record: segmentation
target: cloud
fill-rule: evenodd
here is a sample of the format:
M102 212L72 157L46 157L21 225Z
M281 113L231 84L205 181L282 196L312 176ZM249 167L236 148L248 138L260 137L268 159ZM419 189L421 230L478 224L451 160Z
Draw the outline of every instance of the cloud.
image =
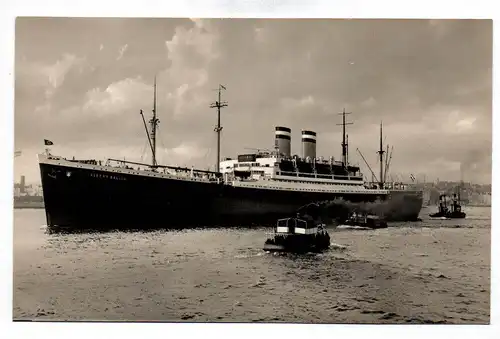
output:
M456 122L457 132L462 132L466 131L473 130L474 124L477 119L478 118L472 117L470 118L468 118L460 120Z
M217 34L210 22L204 19L194 19L195 26L189 29L182 27L178 27L174 36L165 43L168 51L168 57L172 62L172 68L178 68L183 67L191 69L199 69L205 67L207 64L218 56L216 48L217 40Z
M82 107L82 111L86 113L87 117L90 114L97 116L114 115L112 116L118 115L126 110L133 109L138 109L143 104L148 104L153 94L153 90L150 85L143 82L142 78L138 77L139 78L128 78L111 84L104 90L100 90L99 88L95 88L86 93L86 100Z
M368 99L362 102L361 101L361 106L363 106L368 108L373 107L377 104L377 102L373 97L369 97Z
M190 167L190 164L196 164L201 167L210 166L206 158L209 153L207 149L196 144L191 142L184 142L177 146L170 149L164 149L163 151L169 162L176 166Z
M128 44L126 44L122 46L119 50L118 55L116 59L117 61L121 59L122 59L122 58L128 47Z
M296 109L300 109L305 107L314 105L315 103L315 99L310 95L299 98L298 99L292 98L285 98L281 99L282 104L283 108L287 110Z
M59 60L52 64L44 64L34 61L29 61L24 58L17 64L17 73L16 82L18 82L24 86L29 85L25 82L30 82L32 86L43 87L48 90L54 90L62 86L66 76L70 70L77 68L79 72L82 72L85 65L85 58L81 58L69 53L64 53Z
M275 125L292 127L292 152L300 154L300 130L307 128L318 132L318 155L340 157L341 130L339 113L345 108L348 113L350 152L351 161L362 163L356 151L358 146L371 165L375 166L380 120L384 122L385 141L395 146L391 168L394 173L426 172L428 177L458 179L461 165L468 168L470 180L486 182L491 178L492 43L492 23L486 20L317 20L189 19L72 19L56 18L41 20L26 18L17 21L16 34L15 144L24 154L15 161L20 164L29 150L42 149L40 139L51 138L65 148L60 151L76 155L99 149L99 155L138 153L146 146L145 130L138 110L143 109L146 120L151 116L154 76L158 84L157 112L160 120L159 147L166 160L206 167L214 163L216 111L209 106L217 99L216 89L220 83L227 87L222 99L230 105L222 110L222 156L234 156L248 147L272 148ZM36 171L36 161L32 159L15 171Z
M211 88L207 88L209 79L208 68L219 56L218 45L219 39L217 28L205 19L192 19L193 26L189 28L182 26L176 28L175 33L171 38L165 41L166 53L171 66L159 73L159 85L160 105L163 111L171 112L171 119L189 120L203 108L207 108L210 101Z
M59 60L54 64L47 67L42 67L41 72L47 76L50 84L55 89L59 87L63 84L65 76L71 68L77 65L81 64L84 59L78 58L76 56L69 54L64 54L61 60Z
M254 27L254 38L257 43L263 43L266 41L265 38L265 31L264 29L260 27L256 27L255 29Z
M88 150L95 150L95 157L103 156L108 149L108 156L131 156L130 152L138 145L142 147L146 140L144 128L138 111L143 108L146 121L149 119L153 103L153 77L144 80L141 76L122 78L108 84L96 80L95 67L88 67L86 59L70 54L66 54L54 64L26 63L19 68L21 76L26 76L26 83L37 78L36 87L43 91L52 91L50 96L39 98L25 109L26 101L17 107L16 126L23 136L18 133L16 146L26 149L25 157L16 159L17 163L27 163L20 168L36 168L35 157L28 158L34 145L40 145L40 140L47 138L54 140L59 151L86 157L92 156ZM158 112L160 119L160 133L164 127L175 129L175 118L196 114L195 110L201 106L208 107L206 89L200 90L207 84L208 74L205 68L217 57L216 48L216 32L203 20L195 20L191 28L178 27L172 37L165 42L166 49L164 57L170 61L169 67L157 70L158 80ZM185 142L171 134L159 135L158 146L158 154L170 161L188 164L209 151L206 147L200 150L196 148L196 142ZM32 129L30 109L40 117L38 126ZM60 94L65 94L71 97L71 102L64 101ZM127 50L129 45L125 44L120 50L119 57ZM67 75L73 72L72 84L67 82ZM205 167L210 163L205 159L199 165ZM104 86L89 88L92 84L104 84ZM81 81L85 82L85 86L75 86ZM201 93L207 100L203 100L198 97ZM32 131L26 134L29 127Z

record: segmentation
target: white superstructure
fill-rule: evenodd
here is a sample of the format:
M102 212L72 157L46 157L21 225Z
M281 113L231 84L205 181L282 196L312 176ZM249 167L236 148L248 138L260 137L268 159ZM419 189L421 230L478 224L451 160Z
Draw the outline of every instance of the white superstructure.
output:
M284 171L280 168L280 164L283 159L279 155L271 153L259 153L261 154L239 156L244 159L226 159L220 162L220 168L225 182L233 186L273 190L312 192L324 193L361 194L369 194L384 195L389 193L388 190L384 190L368 188L365 185L362 174L358 172L353 172L346 176L332 175L334 174L301 173L296 165L297 159L293 159L290 161L294 166L294 171ZM327 166L330 163L319 158L313 160L313 164ZM331 159L331 166L340 166Z

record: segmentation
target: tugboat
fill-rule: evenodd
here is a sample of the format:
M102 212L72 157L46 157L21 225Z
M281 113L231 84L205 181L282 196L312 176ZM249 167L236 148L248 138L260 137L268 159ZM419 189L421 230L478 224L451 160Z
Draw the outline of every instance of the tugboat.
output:
M386 220L376 215L372 215L367 213L361 213L353 212L350 218L348 219L342 224L336 227L341 229L344 228L369 229L379 229L388 227Z
M271 252L284 252L295 253L318 252L324 251L330 247L330 237L317 213L319 206L314 203L301 207L298 211L296 217L279 219L271 235L266 241L263 250Z
M454 193L451 205L451 210L447 207L446 200L447 196L445 194L441 194L439 198L439 209L437 213L429 214L430 218L453 219L462 219L466 217L466 213L461 210L461 206L459 202L460 198L457 199L457 195L458 194Z

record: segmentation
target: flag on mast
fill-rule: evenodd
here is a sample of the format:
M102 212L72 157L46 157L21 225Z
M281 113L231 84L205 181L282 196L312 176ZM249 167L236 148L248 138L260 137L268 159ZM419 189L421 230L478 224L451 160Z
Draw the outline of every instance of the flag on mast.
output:
M53 145L53 142L47 139L44 139L44 145L47 146Z

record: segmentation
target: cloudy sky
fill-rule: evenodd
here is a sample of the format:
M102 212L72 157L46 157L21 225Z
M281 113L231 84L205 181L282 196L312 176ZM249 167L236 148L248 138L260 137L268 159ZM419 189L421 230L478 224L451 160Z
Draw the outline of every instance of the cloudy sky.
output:
M39 182L36 153L44 151L43 138L53 140L52 153L67 157L104 159L108 157L150 161L144 128L139 112L141 108L149 117L152 106L154 75L158 80L158 114L161 122L158 139L158 159L162 164L214 167L216 136L213 130L217 113L209 107L216 97L215 89L220 82L228 88L223 97L230 103L223 111L222 156L233 156L250 148L268 148L274 145L274 125L292 127L292 153L300 154L300 130L309 129L318 132L318 155L340 157L341 130L339 113L345 108L353 125L348 126L351 163L359 163L368 176L368 171L356 151L358 147L372 167L376 167L380 120L384 123L385 143L395 146L390 173L407 178L412 173L428 180L459 180L462 165L465 180L481 183L491 182L492 64L492 22L488 20L369 20L129 19L18 18L16 22L15 87L15 148L23 154L15 159L15 181L23 173L29 182Z

